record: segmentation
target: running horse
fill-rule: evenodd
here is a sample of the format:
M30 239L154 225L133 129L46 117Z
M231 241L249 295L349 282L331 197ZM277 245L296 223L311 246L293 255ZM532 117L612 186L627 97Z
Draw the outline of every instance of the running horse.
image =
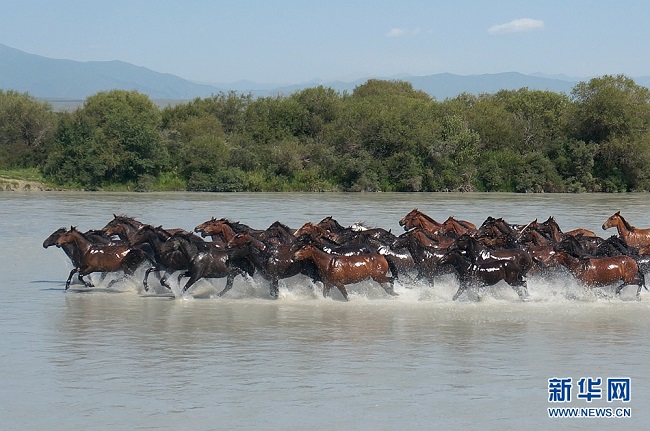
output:
M350 256L335 255L324 252L313 245L309 244L296 251L294 257L298 260L311 260L319 270L323 283L323 296L328 298L332 286L336 286L345 299L349 300L345 285L371 279L379 283L390 296L398 296L393 287L393 278L388 276L389 264L385 256L376 253Z
M515 290L521 299L528 298L527 283L525 277L526 271L515 260L497 259L489 259L474 263L458 249L453 249L446 253L439 261L439 265L450 265L455 268L459 278L460 285L452 300L455 300L466 290L471 287L490 286L494 285L503 280Z
M226 278L226 284L224 288L217 296L221 297L233 287L234 280L237 275L245 276L247 274L252 277L254 270L252 264L246 260L233 258L231 250L224 250L208 242L203 241L197 236L191 233L184 233L180 232L172 235L166 242L170 244L172 249L180 251L188 262L188 269L179 276L179 280L183 277L190 277L182 289L184 294L201 278Z
M124 275L121 279L113 280L109 283L109 287L116 282L120 281L128 276L132 275L139 266L146 261L150 260L143 250L124 244L112 245L114 244L95 244L87 238L73 226L68 231L61 234L55 243L58 247L63 247L67 244L75 244L79 252L79 261L76 267L70 275L77 271L81 277L94 272L112 272L123 271ZM70 277L66 283L66 290L70 287ZM85 281L86 287L93 287L92 283Z
M640 229L631 225L620 215L620 211L618 211L608 218L602 226L603 231L612 227L617 227L619 235L628 246L640 248L650 246L650 228Z
M78 272L78 269L81 265L81 255L75 243L67 243L60 247L70 259L73 265L73 269L70 272L65 284L68 286L70 285L73 275ZM92 230L84 233L84 236L89 240L97 244L108 244L112 243L112 239L102 231ZM61 227L55 231L47 238L43 241L43 247L47 248L51 246L55 246L58 239L67 232L67 228ZM89 287L88 282L83 279L83 275L78 274L79 281ZM103 273L102 278L105 278L106 273Z
M404 227L405 231L418 227L429 233L433 233L438 234L444 225L429 216L415 208L414 208L399 221L399 225Z
M617 296L626 285L638 285L636 296L640 300L640 292L642 288L646 288L644 274L640 271L637 263L632 257L623 255L610 257L606 257L588 258L590 257L579 258L564 250L557 250L557 261L564 266L582 283L590 287L603 286L611 285L622 280L622 284L616 288L615 292Z

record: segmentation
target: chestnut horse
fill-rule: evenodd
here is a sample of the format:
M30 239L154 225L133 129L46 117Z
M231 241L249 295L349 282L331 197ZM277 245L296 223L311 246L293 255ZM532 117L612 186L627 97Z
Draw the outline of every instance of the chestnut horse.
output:
M96 244L92 242L74 227L71 227L71 229L60 236L56 241L57 246L62 247L68 244L75 244L79 252L79 262L76 271L79 275L84 276L94 272L110 272L123 271L124 275L121 279L113 280L109 283L109 287L114 283L121 280L134 273L137 268L143 263L149 259L143 250L136 248L132 248L128 245ZM70 276L66 283L66 291L69 287L70 283ZM89 282L84 282L88 288L94 286Z
M465 234L474 234L478 232L477 227L473 223L463 220L457 220L451 215L446 221L442 223L442 231L447 234L450 234L454 236L459 236Z
M323 281L323 296L328 298L332 286L336 286L347 302L349 298L345 285L360 282L368 279L372 279L380 284L389 295L396 296L393 286L393 278L388 276L389 264L383 255L374 253L370 254L350 256L333 255L322 251L313 245L307 245L295 252L294 257L298 260L311 260L318 268Z
M650 246L650 228L640 229L631 225L620 215L620 211L618 211L608 218L602 226L603 230L613 227L617 228L619 235L628 246L635 247L645 247Z
M646 288L644 274L640 271L637 263L632 257L623 255L611 257L587 258L578 258L565 251L557 250L557 260L564 266L581 282L590 287L610 285L622 280L622 284L616 288L615 292L617 295L621 292L622 288L628 285L637 285L638 287L636 295L639 300L641 288Z
M415 208L407 214L399 221L399 225L404 227L405 231L413 228L418 227L424 230L429 233L437 233L443 228L443 224L438 222L429 216Z

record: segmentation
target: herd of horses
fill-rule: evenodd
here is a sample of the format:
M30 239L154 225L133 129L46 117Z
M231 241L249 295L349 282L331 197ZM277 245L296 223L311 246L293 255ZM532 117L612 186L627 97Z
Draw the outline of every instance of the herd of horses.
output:
M333 286L348 300L346 286L370 279L380 284L387 294L395 297L394 282L404 275L433 285L435 277L455 272L459 285L454 301L469 288L492 286L502 281L511 286L523 300L528 297L527 274L566 271L587 287L616 285L616 295L627 285L637 285L636 299L645 285L644 275L650 268L650 230L632 227L617 211L603 223L602 229L616 228L619 233L606 239L586 229L563 232L552 216L543 222L533 221L524 225L508 223L502 218L489 217L479 226L450 216L445 222L439 222L415 208L398 221L405 231L398 236L383 228L368 228L362 225L344 227L330 216L317 223L308 222L296 230L276 221L264 231L223 218L211 218L190 231L180 228L170 229L143 223L132 217L116 214L102 229L81 232L74 227L57 229L44 241L43 247L61 247L73 263L65 287L69 288L75 274L88 288L94 285L84 277L92 273L120 273L121 277L111 281L108 286L134 275L137 269L145 266L143 289L149 291L148 279L153 272L161 286L171 289L169 278L176 273L179 286L186 292L201 278L226 278L226 284L219 297L230 291L237 276L251 277L257 272L269 283L270 297L278 298L280 280L301 275L323 285L323 295L328 297Z

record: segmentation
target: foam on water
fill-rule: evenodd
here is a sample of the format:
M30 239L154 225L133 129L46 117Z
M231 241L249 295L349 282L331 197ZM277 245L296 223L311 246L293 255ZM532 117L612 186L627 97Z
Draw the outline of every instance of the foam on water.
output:
M638 302L636 296L636 286L626 286L619 295L614 295L615 285L591 288L581 285L569 273L560 272L547 275L532 275L528 277L528 287L529 297L523 302L514 290L504 282L491 286L469 289L460 296L456 302L452 299L459 286L456 276L451 274L436 277L433 284L416 280L404 274L393 286L397 296L389 296L380 285L370 280L346 286L351 302L363 304L446 304L467 303L488 304L531 303L616 303L631 302L650 303L650 293L643 289ZM92 274L88 277L96 287L87 288L79 284L75 277L70 293L80 292L136 293L142 296L167 296L182 300L204 299L255 300L269 300L270 283L257 274L253 277L236 277L233 288L222 297L217 296L225 286L225 278L200 280L192 286L189 292L182 292L187 279L183 278L178 282L178 271L169 277L171 291L160 284L155 277L149 277L149 291L145 293L142 284L145 269L141 268L133 275L121 280L119 274L110 274L104 278L99 274ZM322 294L323 285L299 275L280 281L278 300L298 303L310 301L328 301L343 302L343 297L336 288L332 288L330 297L324 298Z

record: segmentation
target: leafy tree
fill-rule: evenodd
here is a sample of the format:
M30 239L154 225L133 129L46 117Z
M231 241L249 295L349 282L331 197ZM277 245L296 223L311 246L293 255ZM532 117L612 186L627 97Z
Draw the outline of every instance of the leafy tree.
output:
M572 92L574 104L570 122L573 126L573 133L575 138L583 141L600 143L610 139L633 135L645 132L650 124L650 90L636 84L633 80L622 75L613 76L607 75L576 84Z
M0 89L0 168L13 168L36 167L42 163L45 157L45 150L53 138L56 130L57 119L49 104L39 102L27 94L22 94L11 90L6 92Z
M167 154L161 143L159 131L160 119L160 112L147 96L134 91L115 90L108 92L101 92L88 98L83 107L70 115L61 123L57 140L44 169L44 173L60 183L76 182L94 187L112 184L135 184L142 176L156 176L167 164Z

